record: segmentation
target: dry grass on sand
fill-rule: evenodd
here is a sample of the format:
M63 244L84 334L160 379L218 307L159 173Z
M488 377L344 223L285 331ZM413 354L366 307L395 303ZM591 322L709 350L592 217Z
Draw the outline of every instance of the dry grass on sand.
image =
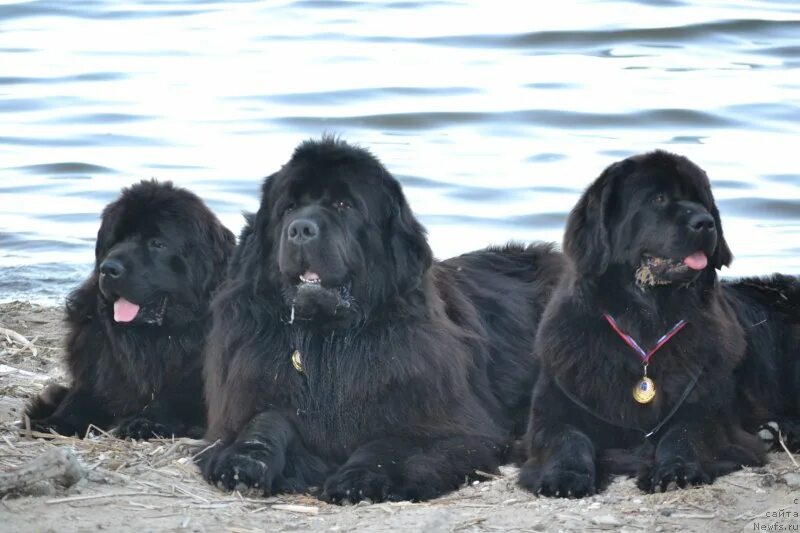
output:
M784 452L771 454L767 467L747 470L721 478L711 486L651 495L640 493L631 480L617 479L604 494L580 500L537 498L515 487L516 469L508 466L497 479L465 487L441 499L416 505L408 502L336 507L302 494L267 498L251 494L225 493L204 483L191 459L206 443L185 439L138 442L122 441L104 433L82 440L27 432L14 424L26 399L42 390L49 381L64 379L58 361L64 332L59 310L23 303L0 304L0 499L0 529L4 531L226 531L230 532L285 531L581 531L612 530L635 531L777 531L800 531L800 471L793 457ZM3 493L2 486L16 489Z

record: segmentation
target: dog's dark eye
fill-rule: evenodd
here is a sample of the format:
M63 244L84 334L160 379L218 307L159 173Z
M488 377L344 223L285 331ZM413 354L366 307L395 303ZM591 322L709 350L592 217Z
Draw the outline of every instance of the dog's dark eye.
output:
M333 202L333 207L334 207L339 210L346 210L351 208L351 204L348 202L344 200L337 200Z
M161 240L157 239L151 239L149 243L149 247L157 249L162 249L166 247L166 246Z
M653 202L655 205L662 206L666 204L668 200L667 196L664 194L658 194L653 198Z
M296 204L293 202L289 202L291 203L286 204L284 208L284 214L290 213L292 211L296 208Z

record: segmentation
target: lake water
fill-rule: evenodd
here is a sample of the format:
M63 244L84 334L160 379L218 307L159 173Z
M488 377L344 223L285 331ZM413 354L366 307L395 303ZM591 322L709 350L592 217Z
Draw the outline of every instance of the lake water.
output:
M662 147L689 156L709 172L736 260L726 275L800 271L800 1L645 0L628 2L563 0L558 2L344 1L310 0L263 2L48 0L17 2L0 0L0 298L57 302L90 271L100 210L125 186L145 177L170 180L197 191L235 233L242 227L241 211L257 209L260 180L286 161L297 142L329 132L370 148L403 183L413 208L428 228L433 249L439 258L506 240L560 240L566 213L589 182L609 163L634 153Z

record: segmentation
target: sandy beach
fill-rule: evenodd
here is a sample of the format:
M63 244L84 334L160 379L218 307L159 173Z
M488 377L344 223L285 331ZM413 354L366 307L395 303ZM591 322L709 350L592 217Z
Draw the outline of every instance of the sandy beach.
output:
M264 498L255 494L225 493L204 483L190 457L204 449L205 442L182 439L127 443L104 433L84 440L31 433L15 424L27 399L36 394L49 382L63 382L64 374L60 364L64 331L60 309L13 301L0 307L0 488L18 473L18 488L0 497L0 529L7 531L226 531L236 533L264 531L569 531L604 530L639 531L800 531L800 459L782 451L770 454L767 467L750 468L722 478L709 486L660 494L643 494L630 479L618 479L602 494L581 500L538 498L516 487L517 468L508 466L497 479L468 486L441 499L423 503L402 502L338 507L325 504L306 494ZM21 470L26 464L51 457L72 467L66 476L26 483L25 476L36 476L37 469Z

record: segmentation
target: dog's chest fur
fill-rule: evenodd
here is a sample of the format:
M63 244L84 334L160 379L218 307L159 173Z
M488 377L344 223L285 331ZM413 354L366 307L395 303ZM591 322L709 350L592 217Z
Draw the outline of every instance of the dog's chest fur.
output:
M295 332L286 338L282 352L274 354L264 393L271 407L286 411L294 418L305 442L317 453L338 459L346 458L358 446L372 439L389 435L401 428L428 426L430 420L443 415L448 408L447 401L463 393L467 385L466 375L443 370L436 360L445 354L432 354L428 360L410 357L403 350L411 345L406 328L379 328L379 331L326 335Z
M124 414L141 410L171 380L184 378L176 374L195 363L199 366L201 340L183 330L158 327L150 331L129 328L123 329L113 325L108 325L108 342L97 356L96 372L97 390L109 392L108 401L113 413Z
M728 307L715 293L703 308L688 306L682 312L667 308L657 308L657 313L648 317L635 313L618 313L615 318L621 330L632 337L647 353L654 347L658 339L681 319L687 320L687 325L658 350L649 361L647 375L655 382L656 396L650 403L640 404L633 398L633 388L644 375L643 360L612 328L602 316L602 307L598 303L596 313L591 314L592 307L575 308L569 297L562 300L557 311L549 316L543 327L538 353L545 368L571 394L609 420L617 422L622 426L635 427L648 431L657 425L681 399L686 391L690 391L685 400L686 408L691 409L692 404L715 402L720 398L719 388L727 385L728 377L745 353L745 343L741 328ZM696 376L696 385L691 385Z

